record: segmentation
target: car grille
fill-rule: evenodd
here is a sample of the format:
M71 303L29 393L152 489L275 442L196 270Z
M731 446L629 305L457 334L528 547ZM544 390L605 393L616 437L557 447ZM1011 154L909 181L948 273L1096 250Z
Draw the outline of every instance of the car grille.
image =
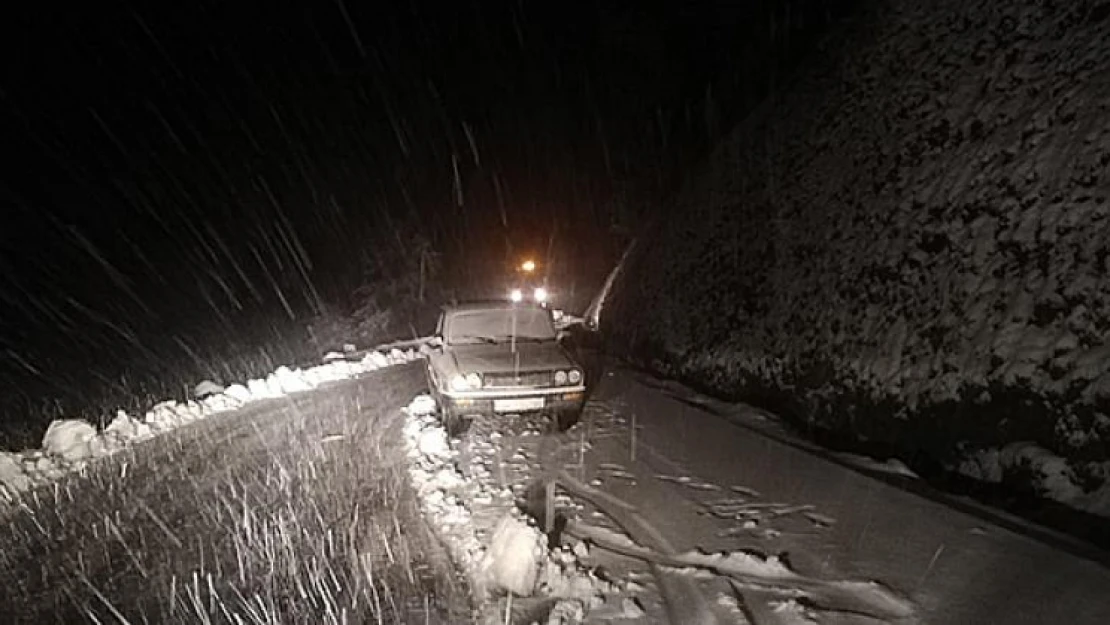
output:
M484 385L487 387L547 387L553 385L554 377L554 371L533 371L529 372L520 372L516 374L510 373L489 373L484 376Z

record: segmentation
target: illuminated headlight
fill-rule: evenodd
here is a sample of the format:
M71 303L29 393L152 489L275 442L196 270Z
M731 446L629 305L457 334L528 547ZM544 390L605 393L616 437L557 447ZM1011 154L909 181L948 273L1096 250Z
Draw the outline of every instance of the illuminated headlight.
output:
M470 373L464 376L460 374L456 375L451 378L450 385L453 390L460 391L480 388L482 383L480 375L476 373Z
M510 292L510 300L514 302L521 302L523 299L523 293L521 289L512 289Z
M547 301L548 294L545 288L541 287L537 287L534 291L534 297L535 301L542 303Z
M577 370L571 370L568 374L568 379L570 383L576 384L580 382L582 378L581 372Z
M560 370L555 372L554 379L556 385L562 385L566 384L568 377L567 372Z

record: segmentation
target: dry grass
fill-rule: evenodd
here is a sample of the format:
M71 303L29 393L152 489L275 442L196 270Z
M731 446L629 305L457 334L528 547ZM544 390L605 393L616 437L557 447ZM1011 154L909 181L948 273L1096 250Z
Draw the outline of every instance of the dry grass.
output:
M34 493L0 522L0 605L8 623L166 623L455 623L470 620L468 592L423 521L405 471L401 408L422 386L422 377L413 366L382 371L361 381L203 421L119 455L87 472Z

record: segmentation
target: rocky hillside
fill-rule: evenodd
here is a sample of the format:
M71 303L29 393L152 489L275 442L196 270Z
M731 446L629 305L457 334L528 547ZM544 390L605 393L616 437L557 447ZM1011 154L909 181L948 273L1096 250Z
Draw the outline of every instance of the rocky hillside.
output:
M1110 2L1103 0L885 0L823 44L791 82L731 133L641 243L614 289L604 323L613 342L661 370L716 393L769 405L828 441L901 457L919 471L958 466L987 479L999 479L997 467L971 467L967 461L1003 450L1012 464L1030 464L1032 456L1064 456L1073 500L1103 482L1110 449L1110 74Z

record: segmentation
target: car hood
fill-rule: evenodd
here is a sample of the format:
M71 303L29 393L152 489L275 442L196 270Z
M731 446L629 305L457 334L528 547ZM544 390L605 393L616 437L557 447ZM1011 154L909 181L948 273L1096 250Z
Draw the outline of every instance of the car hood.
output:
M447 351L458 371L488 373L541 370L552 370L574 366L573 362L557 342L552 341L541 343L517 343L515 355L509 343L454 346Z

